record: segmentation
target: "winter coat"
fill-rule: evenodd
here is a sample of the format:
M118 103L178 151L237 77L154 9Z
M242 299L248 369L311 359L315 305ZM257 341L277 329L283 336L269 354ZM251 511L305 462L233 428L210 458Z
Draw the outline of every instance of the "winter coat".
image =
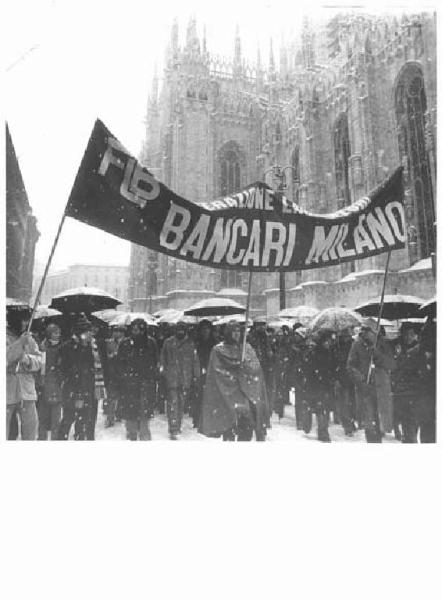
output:
M202 406L199 432L208 436L219 436L235 427L237 416L240 411L250 414L250 402L256 409L256 420L254 424L257 434L262 436L269 425L269 415L263 373L257 357L251 345L247 343L244 363L241 363L242 348L238 345L221 342L213 348L210 357Z
M319 345L312 348L307 352L304 370L306 377L306 390L309 402L314 410L318 403L324 403L328 404L328 408L331 408L331 400L333 396L334 386L337 380L337 363L336 356L332 349L326 349Z
M61 348L61 368L63 380L63 400L68 403L85 402L89 404L93 403L95 396L95 371L94 358L91 344L83 345L77 336L73 336L63 344Z
M62 357L61 356L61 351L62 345L60 342L54 345L47 341L45 341L42 345L41 349L44 354L44 374L42 369L42 376L41 380L42 384L42 396L45 401L50 404L61 402L62 398L62 386L63 378L61 366Z
M292 341L290 344L289 355L289 360L287 376L287 382L289 387L294 387L297 393L302 393L306 387L306 376L305 374L308 355L306 344L302 342L296 342Z
M367 379L372 352L372 346L367 343L359 336L352 344L347 361L347 369L350 377L356 387L356 401L364 413L364 406L368 398L377 398L378 412L387 417L391 410L390 406L391 398L389 380L389 372L395 368L395 361L392 353L386 341L384 340L378 340L378 344L373 356L374 367L371 372L370 380L367 385ZM384 428L387 432L391 429L388 417Z
M272 360L273 354L271 346L271 342L268 335L265 331L260 331L252 330L248 337L248 341L254 350L259 361L265 376L267 378L272 370L273 362Z
M120 343L116 360L116 370L118 374L118 382L122 407L122 416L126 419L135 419L142 416L151 417L155 402L157 373L158 369L158 351L156 342L151 336L139 338L126 338Z
M161 352L160 367L165 377L167 388L174 388L182 387L186 389L190 389L192 382L200 377L200 366L197 352L193 341L187 336L180 340L175 336L172 336L165 341Z
M29 344L24 347L19 336L15 335L11 330L7 329L6 339L7 385L6 397L7 405L18 404L22 402L38 400L35 385L34 374L40 370L42 361L40 352L37 343L32 338ZM20 365L17 372L17 365L20 360Z

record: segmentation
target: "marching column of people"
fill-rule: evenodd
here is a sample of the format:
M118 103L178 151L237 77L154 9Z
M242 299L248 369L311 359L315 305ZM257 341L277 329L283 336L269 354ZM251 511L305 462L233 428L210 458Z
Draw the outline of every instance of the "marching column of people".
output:
M196 327L180 322L173 328L160 327L149 329L144 319L135 319L129 327L117 327L105 333L84 314L77 315L68 332L53 322L45 328L38 343L33 335L26 333L27 317L7 312L7 438L30 440L94 440L98 409L102 407L106 427L113 427L116 421L124 419L127 440L151 440L150 422L156 413L166 414L169 437L175 441L181 433L184 415L189 415L194 428L204 435L230 441L265 441L273 412L280 420L285 418L286 407L293 403L296 428L309 434L315 425L318 441L331 442L330 421L341 425L346 436L351 437L358 429L363 430L367 443L380 443L388 434L405 443L435 443L436 436L436 325L430 318L421 331L418 323L404 322L397 339L388 341L382 328L377 336L377 322L370 318L364 320L357 335L348 327L338 331L323 329L313 334L297 322L290 331L286 325L275 333L259 318L247 334L245 326L233 320L221 328L204 319ZM244 360L242 356L244 335L247 336Z

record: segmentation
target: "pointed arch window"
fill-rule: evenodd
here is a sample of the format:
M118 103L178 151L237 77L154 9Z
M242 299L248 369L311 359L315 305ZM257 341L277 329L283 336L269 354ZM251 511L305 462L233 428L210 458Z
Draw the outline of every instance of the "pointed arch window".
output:
M405 195L410 199L405 208L407 220L411 230L417 231L417 240L412 240L410 246L410 255L413 263L419 258L428 257L435 249L435 234L434 230L435 216L434 200L428 154L425 142L425 115L427 106L423 74L418 65L407 65L403 71L398 81L395 92L395 108L400 158L405 168L404 177L404 187L410 193Z
M225 196L240 190L241 184L241 169L239 155L233 150L229 149L224 152L221 157L220 182L220 195ZM225 270L221 272L221 281L220 279L221 288L242 288L242 273L232 270Z
M229 150L221 157L221 187L220 191L223 196L239 191L240 187L240 174L241 176L240 162L237 154L233 150Z
M292 198L295 203L299 205L299 197L300 175L300 156L299 145L297 145L292 153L291 162L292 170L291 168L292 178Z
M348 118L346 113L342 113L336 122L334 135L335 168L336 190L338 202L338 208L350 204L351 198L349 184L349 159L351 152L348 125Z
M348 123L348 118L347 113L342 113L338 118L335 125L334 136L335 170L336 191L338 208L351 204L351 197L349 183L349 159L351 152ZM352 261L342 266L342 272L344 276L350 272L355 272L355 262Z

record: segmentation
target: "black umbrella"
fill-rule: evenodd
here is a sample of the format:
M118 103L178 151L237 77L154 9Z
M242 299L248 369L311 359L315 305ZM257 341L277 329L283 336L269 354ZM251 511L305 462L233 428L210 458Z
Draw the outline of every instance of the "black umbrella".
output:
M105 291L98 288L86 286L67 290L53 297L49 308L54 308L64 313L79 313L83 312L87 314L97 311L116 307L122 302L115 298Z
M420 308L420 316L426 316L431 318L435 318L436 316L437 307L436 296L433 297L433 298L423 303Z
M392 320L396 320L412 318L418 318L423 317L420 308L424 301L418 297L407 295L396 294L394 295L385 295L381 318ZM365 317L378 317L381 301L381 297L377 297L362 304L355 308L358 313Z
M203 300L195 304L188 309L184 311L184 315L199 316L203 317L206 316L219 316L237 314L246 312L246 308L240 304L227 298L219 298L211 298Z

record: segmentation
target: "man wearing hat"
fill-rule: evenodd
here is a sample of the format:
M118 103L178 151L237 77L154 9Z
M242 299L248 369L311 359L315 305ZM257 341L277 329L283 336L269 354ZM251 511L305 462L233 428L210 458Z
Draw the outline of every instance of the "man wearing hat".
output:
M61 367L63 382L63 418L60 424L58 438L60 440L67 440L73 423L75 440L94 440L95 410L95 368L92 344L92 325L83 313L75 321L73 327L73 335L61 348Z
M378 410L378 391L376 385L375 373L376 368L392 370L395 365L394 359L387 353L385 345L377 338L377 322L372 318L365 318L361 326L359 335L352 345L347 360L347 369L350 377L356 387L356 398L359 405L362 419L362 425L365 430L366 442L371 443L378 443L382 442Z

